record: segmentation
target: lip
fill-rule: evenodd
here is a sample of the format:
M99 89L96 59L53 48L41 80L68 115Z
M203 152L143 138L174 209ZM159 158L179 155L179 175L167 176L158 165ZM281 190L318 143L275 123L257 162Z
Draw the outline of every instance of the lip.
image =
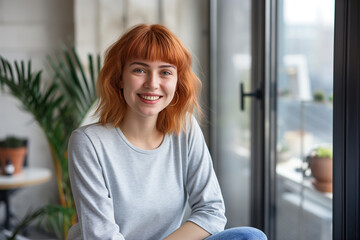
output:
M137 94L141 102L148 104L155 104L160 101L160 100L162 97L162 95L151 93L142 93L138 94ZM158 97L159 97L158 99L154 100L149 100L145 99L142 97L140 96L142 95L143 96Z
M154 93L138 93L138 95L151 96L157 96L161 97L162 95Z

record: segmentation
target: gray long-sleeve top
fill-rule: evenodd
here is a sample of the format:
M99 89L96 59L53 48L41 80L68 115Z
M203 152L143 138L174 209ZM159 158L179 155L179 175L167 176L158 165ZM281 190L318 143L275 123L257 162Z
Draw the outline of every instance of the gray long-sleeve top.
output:
M166 135L161 145L155 150L141 150L129 142L119 128L112 127L95 124L82 127L74 131L69 142L69 174L79 222L70 229L68 239L94 239L158 240L163 239L177 229L181 224L187 200L191 209L191 214L187 221L193 222L212 234L222 231L226 222L224 204L217 178L214 172L210 155L199 126L193 117L191 127L185 132L181 132L177 135Z

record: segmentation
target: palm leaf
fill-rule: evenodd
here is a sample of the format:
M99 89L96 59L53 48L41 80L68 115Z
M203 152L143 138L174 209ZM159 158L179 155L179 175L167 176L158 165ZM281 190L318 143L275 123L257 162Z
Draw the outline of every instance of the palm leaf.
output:
M64 239L65 235L64 231L62 227L62 222L70 221L76 210L72 208L66 208L62 206L50 204L40 208L34 211L28 213L21 221L13 231L13 234L6 239L11 240L15 240L17 235L28 226L33 222L38 221L38 226L42 226L47 231L53 230L58 239Z
M68 101L72 103L72 105L77 107L77 111L82 111L82 108L86 107L80 102L80 105L79 102L80 97L79 94L74 89L75 86L72 84L68 84L68 81L72 81L72 76L70 72L65 65L65 63L63 59L58 59L58 64L56 64L54 60L49 56L48 57L48 61L54 73L53 74L53 79L60 82L62 86L62 90L64 97L68 98L67 102Z
M79 68L82 78L82 79L87 91L87 94L90 98L91 96L90 90L89 86L88 81L83 68L77 53L74 46L73 48L72 46L71 51L74 57L78 68ZM91 101L91 98L88 99Z
M96 80L99 73L101 64L99 55L95 64L91 55L88 56L89 64L89 72L86 72L74 47L69 51L66 47L62 49L62 54L55 58L47 57L48 66L50 66L52 81L43 82L42 77L41 70L34 72L31 68L31 61L25 62L14 61L13 65L0 56L0 86L3 91L7 91L17 98L22 104L22 108L33 114L35 119L43 130L50 146L54 162L59 193L60 202L64 208L74 209L74 204L71 191L68 171L67 150L67 146L68 140L73 130L79 126L96 100ZM58 215L54 220L48 219L54 231L60 233L59 228L66 234L71 222L72 218ZM61 219L61 225L55 225L55 219ZM44 211L49 215L50 211ZM35 212L35 215L41 213Z

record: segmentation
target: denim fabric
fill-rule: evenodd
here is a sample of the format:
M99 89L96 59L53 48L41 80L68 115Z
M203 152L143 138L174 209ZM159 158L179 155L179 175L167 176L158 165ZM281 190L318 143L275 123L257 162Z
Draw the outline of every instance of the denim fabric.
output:
M234 228L228 229L223 231L206 238L206 240L267 240L267 238L265 234L261 231L255 228L249 227L236 227L238 228Z

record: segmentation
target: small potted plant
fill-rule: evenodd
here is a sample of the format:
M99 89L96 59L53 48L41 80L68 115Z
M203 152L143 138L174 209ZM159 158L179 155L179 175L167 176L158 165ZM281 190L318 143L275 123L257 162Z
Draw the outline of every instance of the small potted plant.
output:
M329 102L331 102L332 104L333 100L333 93L330 93L328 98Z
M27 141L26 139L18 138L14 136L9 136L2 140L0 140L0 156L1 170L2 174L10 175L19 173L22 171L27 151ZM13 166L13 170L12 171L10 167L8 166Z
M318 147L312 151L308 158L311 171L313 177L313 181L312 182L315 188L320 191L325 192L332 192L332 177L333 167L332 148L330 147Z
M315 91L313 95L313 98L315 102L324 102L325 100L325 93L321 90L317 90L319 91Z

